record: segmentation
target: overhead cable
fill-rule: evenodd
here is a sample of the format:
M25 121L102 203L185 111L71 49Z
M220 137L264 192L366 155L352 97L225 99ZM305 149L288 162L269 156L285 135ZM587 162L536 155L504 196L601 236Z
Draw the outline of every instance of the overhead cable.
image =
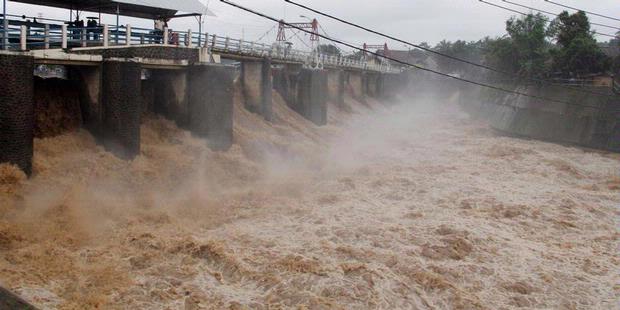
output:
M400 39L390 35L377 31L368 28L332 15L295 2L291 0L284 0L285 2L290 3L299 7L348 25L365 31L374 34L408 45L412 46L430 53L434 54L453 60L494 72L521 80L527 80L535 82L542 83L549 85L555 85L567 89L599 96L604 96L608 97L612 95L563 85L558 85L543 79L531 77L524 77L514 73L509 72L471 61L434 50L434 49L426 47ZM520 12L515 10L516 13L524 14Z
M475 85L499 91L549 102L564 104L570 106L576 106L584 108L601 109L598 106L584 105L544 97L535 95L528 94L523 92L508 89L467 79L441 72L403 61L374 52L368 51L353 45L334 38L330 38L322 34L315 34L320 37L329 41L346 46L352 49L368 53L377 57L389 60L399 64L417 69L423 71L428 72L448 78ZM277 22L281 22L289 27L294 28L309 34L313 34L313 32L290 23L284 22L265 14L238 4L228 0L219 0L226 4L237 8L252 14Z

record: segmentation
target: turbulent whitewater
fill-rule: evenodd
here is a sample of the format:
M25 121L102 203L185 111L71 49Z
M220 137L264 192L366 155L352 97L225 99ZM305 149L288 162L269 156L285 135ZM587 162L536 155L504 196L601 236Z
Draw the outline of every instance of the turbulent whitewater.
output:
M243 109L240 99L235 100L235 144L229 152L210 152L205 143L160 117L149 116L142 126L142 154L129 163L104 151L87 132L81 130L35 141L34 177L28 180L12 166L0 165L0 283L43 309L109 308L114 309L330 308L363 309L508 309L512 308L607 309L618 307L619 229L620 155L504 136L463 114L451 101L402 99L398 104L385 104L368 99L364 104L348 98L345 106L330 105L329 126L318 128L291 111L274 92L274 120L272 124Z

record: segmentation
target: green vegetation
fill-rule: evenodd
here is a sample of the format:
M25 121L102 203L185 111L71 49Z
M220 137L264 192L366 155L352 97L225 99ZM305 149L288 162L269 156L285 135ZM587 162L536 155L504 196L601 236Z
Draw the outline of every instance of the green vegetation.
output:
M337 56L341 56L342 54L340 50L336 45L332 44L322 44L318 46L318 50L320 54L324 55Z
M606 73L612 70L612 63L616 73L620 68L620 58L614 61L604 53L594 38L588 18L584 12L578 12L572 15L565 11L552 21L540 14L531 14L519 18L513 17L506 22L506 35L498 38L487 38L477 41L468 42L459 40L454 42L443 41L435 46L435 50L449 55L479 63L525 77L541 78L546 77L555 77L576 78ZM434 58L440 70L444 72L464 74L474 74L480 72L480 69L442 57L438 56ZM620 40L612 40L612 44L619 44Z

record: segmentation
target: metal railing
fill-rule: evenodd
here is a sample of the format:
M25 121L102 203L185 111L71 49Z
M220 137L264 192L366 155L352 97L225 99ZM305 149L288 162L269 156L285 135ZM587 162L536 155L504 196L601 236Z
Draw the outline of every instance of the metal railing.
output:
M339 56L317 54L316 52L299 50L277 44L267 44L219 36L206 33L195 33L190 30L182 32L169 30L159 31L151 29L134 27L130 25L116 26L103 25L95 27L70 27L65 24L62 25L3 20L4 27L0 30L0 44L4 50L19 50L23 51L41 49L65 49L81 47L98 47L127 46L155 44L193 48L207 48L211 53L232 54L241 56L262 57L268 57L279 60L302 63L317 67L328 66L360 69L384 72L400 72L400 69L381 64Z

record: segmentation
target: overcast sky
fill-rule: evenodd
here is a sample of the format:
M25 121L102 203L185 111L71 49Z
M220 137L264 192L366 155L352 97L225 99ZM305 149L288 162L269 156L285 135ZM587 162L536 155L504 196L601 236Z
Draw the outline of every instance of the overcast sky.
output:
M346 0L296 0L301 3L343 18L415 43L427 42L433 45L443 39L452 40L475 40L488 36L494 37L504 35L505 21L514 14L482 3L477 0L382 0L378 1ZM277 30L272 22L231 7L217 0L202 0L218 17L208 17L205 24L206 31L220 35L255 40L265 35L263 42L274 42ZM281 0L232 0L237 3L291 22L304 21L300 16L316 17L312 13L296 7ZM387 40L325 18L317 17L321 25L329 35L359 45L365 42L371 44L382 44ZM595 12L620 18L620 0L554 0L557 2ZM48 18L68 19L69 11L22 4L8 1L8 14L25 14L33 16L42 15ZM553 12L560 12L562 8L541 0L511 0L515 2ZM177 29L198 29L198 22L193 18L186 18L173 21L170 26ZM121 17L121 24L130 23L135 26L152 27L152 21L140 20ZM620 27L620 22L591 15L591 21ZM386 41L391 49L405 49L404 45ZM594 27L598 32L613 34L614 29ZM114 24L115 16L104 16L104 22ZM486 0L506 6L511 5L500 0ZM294 44L299 48L303 47L303 42L295 38ZM599 40L608 41L606 37L599 37ZM528 10L512 6L520 11Z

